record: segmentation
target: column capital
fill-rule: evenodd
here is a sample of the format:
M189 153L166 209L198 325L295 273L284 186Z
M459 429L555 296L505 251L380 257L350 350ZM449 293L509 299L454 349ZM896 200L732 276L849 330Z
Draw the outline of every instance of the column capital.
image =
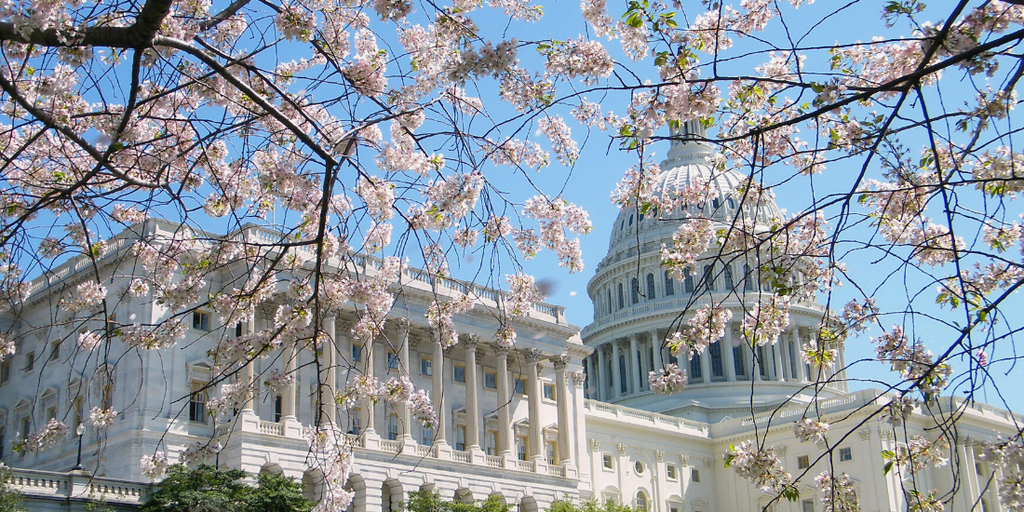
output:
M661 462L664 460L665 452L662 450L656 450L655 453L655 458L657 462Z
M628 446L624 443L617 443L616 447L617 451L620 456L624 456L625 455L628 448Z
M397 329L400 336L406 336L410 333L412 323L410 319L406 317L402 317L394 320L393 322Z
M494 345L493 348L494 352L497 357L507 357L511 350L510 348L502 345Z
M522 354L526 363L529 364L536 364L541 357L542 353L539 349L535 348L529 348L522 351Z
M550 358L556 371L564 370L570 361L570 357L567 353L563 353Z
M575 387L579 388L583 387L585 383L586 377L583 371L572 371L572 377Z
M589 445L592 451L597 451L599 450L601 446L601 442L599 439L595 438L590 438L589 441Z
M473 334L465 335L461 341L464 350L469 351L475 351L480 341L479 335Z

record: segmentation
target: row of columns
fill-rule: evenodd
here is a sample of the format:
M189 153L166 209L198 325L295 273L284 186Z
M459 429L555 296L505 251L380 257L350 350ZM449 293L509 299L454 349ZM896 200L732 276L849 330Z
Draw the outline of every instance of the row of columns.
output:
M335 401L337 376L337 351L326 347L336 347L336 318L329 316L322 320L319 344L322 349L317 368L320 384L318 409L314 413L322 423L337 421L337 406ZM539 369L542 352L532 347L521 352L526 365L529 433L529 456L542 461L545 457L541 412L542 391ZM477 359L478 337L473 335L459 343L465 352L466 415L467 451L482 452L480 440L479 378ZM498 400L497 414L499 426L497 450L505 455L513 452L513 424L511 414L511 391L508 367L509 348L498 346L493 349L498 370L496 381ZM565 372L570 359L567 353L550 358L555 368L555 379L559 456L560 460L572 464L574 459L573 443L570 437L569 397L571 393ZM432 351L431 399L436 412L435 437L437 445L447 445L449 412L446 406L443 387L444 367L444 348L439 337L434 336ZM399 367L400 376L410 378L410 344L411 325L408 319L399 319L396 353L402 363ZM282 397L282 422L296 422L296 395L297 379L293 379ZM239 378L250 384L241 412L254 417L254 364L248 364L241 370ZM403 403L397 409L403 429L401 439L410 445L414 443L410 427L412 423L411 410ZM297 366L296 346L290 345L284 351L284 373L295 374ZM363 405L367 412L365 431L375 433L375 405L367 400ZM372 344L365 353L363 371L373 373L375 366L375 351ZM255 333L253 322L246 322L245 331L249 334Z
M664 359L661 344L662 338L656 329L645 333L633 333L628 338L628 349L624 351L626 343L616 339L598 346L587 361L591 389L590 397L599 400L612 400L649 390L648 377L649 372L662 368ZM790 382L805 382L830 379L834 374L819 375L818 369L808 367L802 360L802 343L798 333L799 327L782 333L777 344L752 349L764 351L762 363L768 378L762 376L761 370L749 347L743 350L746 356L743 361L745 371L744 380ZM712 356L710 347L700 355L701 382L706 383L715 380L734 382L738 380L735 357L732 349L735 345L733 329L726 327L724 336L716 349L722 360L722 376L712 376ZM688 361L682 360L677 363L695 380ZM841 369L844 365L842 350L836 366ZM625 363L625 376L620 367L620 359L624 357ZM609 362L607 358L610 352L611 373L610 380L608 374ZM624 392L622 378L627 379Z

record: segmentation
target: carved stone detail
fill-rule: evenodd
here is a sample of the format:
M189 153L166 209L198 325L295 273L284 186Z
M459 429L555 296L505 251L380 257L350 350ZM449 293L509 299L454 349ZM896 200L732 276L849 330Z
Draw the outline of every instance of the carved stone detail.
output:
M620 456L624 456L625 455L628 448L629 447L625 444L623 443L619 443L615 446L617 446L617 450Z
M684 454L680 454L680 456L679 456L681 464L685 467L689 466L689 455Z
M661 450L657 450L653 453L655 453L655 458L657 462L662 462L664 459L665 452Z
M578 388L582 388L585 384L586 376L584 372L580 371L575 371L571 373L574 385Z
M871 434L870 429L868 428L863 428L857 431L860 436L861 440L866 442L870 440Z
M470 334L465 336L461 342L461 343L465 351L471 351L476 350L478 344L480 340L479 336L475 334Z
M589 441L590 448L594 451L600 450L601 442L599 439L595 438L590 438Z
M562 354L558 355L550 358L553 364L555 370L564 370L568 364L570 357L566 352Z
M534 348L530 348L522 351L522 354L526 363L529 364L536 364L541 356L541 350Z

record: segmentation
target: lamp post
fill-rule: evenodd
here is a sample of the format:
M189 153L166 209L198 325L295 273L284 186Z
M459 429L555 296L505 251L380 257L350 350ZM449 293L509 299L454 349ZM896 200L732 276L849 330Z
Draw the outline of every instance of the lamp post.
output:
M82 445L83 435L85 431L84 423L79 423L76 429L76 433L78 438L77 461L76 466L72 469L75 471L81 471L84 469L82 465Z

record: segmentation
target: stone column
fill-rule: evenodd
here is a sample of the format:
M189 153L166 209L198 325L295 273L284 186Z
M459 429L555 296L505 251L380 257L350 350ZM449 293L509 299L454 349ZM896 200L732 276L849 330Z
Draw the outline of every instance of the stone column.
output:
M648 346L648 342L640 340L638 336L639 360L637 365L638 369L638 377L637 390L638 392L646 390L648 386L648 381L647 376L652 369L649 367L651 358L649 355Z
M541 433L541 417L540 413L541 393L538 375L538 361L541 354L540 350L531 348L524 351L524 359L527 366L527 383L529 427L529 456L534 459L544 459L543 441Z
M702 353L698 355L702 371L704 383L710 383L712 379L711 360L710 362L711 357L709 352L709 348L706 348ZM719 345L722 346L722 342L718 340Z
M790 360L790 340L786 333L781 333L778 345L782 361L782 365L780 368L780 380L790 381L794 380L789 364Z
M725 327L725 336L720 342L724 341L722 348L722 354L724 370L727 382L735 382L737 379L735 368L733 346L733 342L732 323L730 322Z
M613 388L609 398L619 398L621 395L621 382L620 351L617 341L613 340L612 343L612 386Z
M776 381L785 382L783 366L782 351L783 342L781 340L770 347L774 356L775 375L771 377Z
M409 319L405 318L401 318L398 322L398 336L399 344L397 357L400 377L409 378L411 381L410 372L410 350L409 352L411 323ZM415 442L412 436L410 407L406 404L402 404L398 407L399 411L400 427L401 431L399 436L403 442L403 446L410 446Z
M795 351L795 358L797 370L797 374L795 378L800 382L808 382L807 368L806 365L803 361L802 353L803 353L802 343L799 336L799 328L795 327L790 331L793 345L792 349Z
M241 408L241 414L255 414L253 407L255 395L254 378L255 370L254 372L255 360L250 360L242 370L240 377L241 381L246 383L247 388ZM244 323L244 335L249 336L253 335L255 331L255 316L253 319Z
M570 358L567 353L552 359L555 371L555 396L557 411L558 445L560 461L563 465L567 463L572 463L569 430L569 426L568 395L569 391L566 379L565 370Z
M376 343L371 339L365 343L365 362L364 373L370 376L374 376L376 371L375 366L374 348ZM372 400L366 398L365 402L366 418L365 432L370 436L375 436L375 426L376 406Z
M598 364L596 374L598 378L596 382L597 390L596 399L604 401L608 399L607 388L605 381L606 379L607 365L605 361L605 357L604 344L596 347L597 360Z
M570 394L566 396L567 409L570 413L575 409L576 415L569 414L569 419L571 423L571 428L567 431L569 439L569 450L567 456L573 467L577 467L576 462L579 458L578 442L584 440L585 436L580 437L580 425L585 424L585 421L581 420L584 416L584 405L574 398L579 396L579 390L584 386L584 377L582 372L572 372L572 382L574 388L567 389L567 393L570 393L574 400L575 408L568 404ZM568 467L567 463L562 465Z
M653 355L653 366L652 370L659 371L664 366L662 360L662 345L657 329L650 332Z
M638 337L635 333L630 335L630 344L629 357L627 357L627 377L629 380L629 384L627 387L627 391L632 394L635 394L641 391L641 389L638 384L638 366L637 361L638 341Z
M282 418L297 422L296 409L296 392L298 377L296 374L297 360L296 348L294 343L288 342L285 350L284 373L293 377L287 386L282 398Z
M980 489L976 466L977 462L975 456L973 444L974 440L970 437L965 438L967 439L962 440L963 444L961 447L962 460L960 467L962 476L961 480L964 485L968 500L967 509L972 511L982 509L979 504L980 496Z
M760 356L764 353L763 349L758 354L758 347L756 344L752 346L745 341L743 342L751 351L751 365L752 381L762 381L761 372L760 371L764 362ZM766 372L767 374L767 368L765 365Z
M467 450L471 452L480 451L480 431L479 422L477 377L476 358L476 350L479 339L477 335L471 335L461 343L465 351L466 416Z
M444 446L447 445L447 435L448 413L446 407L446 402L443 389L443 362L444 352L442 343L439 336L435 334L434 338L432 368L432 392L431 397L437 420L434 431L436 444Z
M327 314L321 319L322 331L321 352L321 356L318 389L320 403L319 418L315 419L323 426L336 425L337 421L335 395L336 397L336 366L335 362L337 349L336 344L336 322L333 314Z
M509 380L507 362L507 356L510 349L503 347L498 347L495 349L496 357L496 372L498 431L498 452L504 455L512 455L511 432Z

